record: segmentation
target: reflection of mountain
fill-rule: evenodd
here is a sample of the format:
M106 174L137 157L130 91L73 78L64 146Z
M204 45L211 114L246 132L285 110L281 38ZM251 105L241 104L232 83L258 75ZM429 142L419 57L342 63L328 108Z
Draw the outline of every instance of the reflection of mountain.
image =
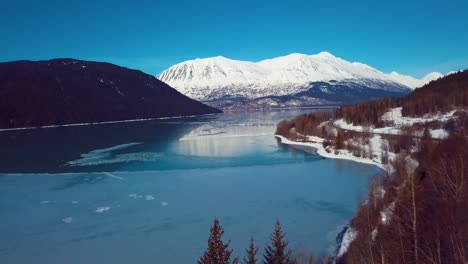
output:
M305 152L278 146L273 134L278 120L288 119L310 110L297 110L248 113L240 113L167 120L158 120L130 123L120 123L90 126L65 127L46 129L7 131L0 133L0 172L16 173L65 172L101 172L124 171L183 170L240 166L280 164L294 162L305 159ZM82 181L90 181L86 176Z
M175 148L176 153L184 155L207 157L239 157L253 151L248 146L252 144L256 144L260 141L264 142L271 141L271 136L273 135L275 127L273 126L260 126L241 124L225 126L218 127L210 125L205 125L198 128L181 138L181 139ZM272 152L276 147L271 147ZM257 144L260 145L268 145L266 144Z
M123 149L113 149L112 155L124 155L129 152L136 153L155 153L166 152L170 145L175 142L181 137L202 124L176 122L172 121L165 122L161 121L147 121L145 122L135 122L90 126L64 127L49 129L41 129L14 131L7 131L0 133L0 172L10 172L14 173L25 172L35 173L44 172L87 171L108 171L119 170L126 163L112 163L89 167L83 166L70 167L64 166L67 162L80 159L81 155L100 149L104 149L133 142L142 142L142 144L135 144Z

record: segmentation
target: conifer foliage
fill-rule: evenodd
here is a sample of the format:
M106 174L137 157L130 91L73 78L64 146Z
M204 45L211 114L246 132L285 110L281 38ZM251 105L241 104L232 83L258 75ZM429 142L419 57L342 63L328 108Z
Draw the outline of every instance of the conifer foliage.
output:
M291 252L287 249L288 243L284 240L285 235L282 230L279 220L277 220L275 225L275 229L271 237L271 245L266 245L264 257L263 264L291 264L296 263L290 258Z
M224 233L223 228L219 225L219 220L215 218L212 228L210 230L210 235L208 241L208 247L204 254L199 260L197 264L238 264L238 258L234 258L231 262L231 257L233 250L228 249L230 242L225 243L221 240Z
M244 258L243 263L244 264L256 264L257 262L256 256L258 252L259 248L255 246L253 237L251 237L248 249L246 250L247 256Z

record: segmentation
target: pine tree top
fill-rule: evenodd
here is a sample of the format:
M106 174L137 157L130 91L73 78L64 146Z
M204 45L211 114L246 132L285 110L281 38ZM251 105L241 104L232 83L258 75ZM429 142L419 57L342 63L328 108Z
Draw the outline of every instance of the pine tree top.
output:
M238 264L238 259L234 258L231 263L231 257L233 250L228 249L230 242L224 243L221 239L224 233L223 227L222 229L217 218L215 218L212 228L210 230L210 235L208 241L208 247L206 251L205 251L203 255L197 263L200 264Z
M290 259L291 252L287 249L288 243L284 239L285 235L282 231L281 226L279 220L277 220L275 226L274 232L270 237L271 241L271 245L266 245L263 263L266 264L291 264L295 262Z
M255 247L253 236L252 236L250 240L249 246L247 250L246 251L247 255L243 260L243 264L256 264L257 262L256 256L258 252L258 247Z

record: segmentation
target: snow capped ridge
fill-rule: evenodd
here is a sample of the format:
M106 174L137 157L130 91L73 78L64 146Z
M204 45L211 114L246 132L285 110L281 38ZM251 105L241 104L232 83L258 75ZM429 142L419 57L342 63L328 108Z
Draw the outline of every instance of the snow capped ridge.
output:
M315 55L311 55L313 56L324 57L331 57L336 58L335 56L330 53L326 51L323 51Z
M430 73L423 77L422 79L428 82L430 82L430 81L438 79L444 76L444 75L438 72L433 72L431 73Z
M433 72L428 74L421 79L417 79L413 77L407 75L403 75L394 71L389 74L389 75L394 81L400 83L409 87L413 89L421 87L426 84L434 80L436 80L444 76L444 75L438 72Z
M313 55L296 53L256 62L234 60L220 56L186 61L175 65L157 75L158 79L169 84L185 95L198 100L207 101L228 96L238 96L252 99L267 96L279 96L293 94L307 90L312 82L328 82L332 80L359 83L373 89L401 91L417 87L423 81L407 76L400 75L396 73L388 74L383 73L365 64L357 62L349 62L333 55L326 51ZM432 74L429 78L434 78Z

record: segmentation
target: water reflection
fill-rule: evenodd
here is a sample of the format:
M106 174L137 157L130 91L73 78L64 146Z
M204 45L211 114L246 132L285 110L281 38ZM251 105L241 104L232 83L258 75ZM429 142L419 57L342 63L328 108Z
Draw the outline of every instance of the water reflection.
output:
M226 239L232 239L232 248L240 255L252 233L259 245L267 244L275 219L279 217L286 231L292 248L303 245L317 253L333 250L338 229L351 217L356 206L358 194L366 192L368 177L376 173L377 168L348 161L324 159L294 148L280 144L273 136L275 125L278 120L300 114L297 112L279 112L275 113L233 114L168 121L28 131L0 135L0 142L4 148L0 149L0 169L15 172L27 170L32 172L45 171L65 171L74 173L52 174L24 174L18 175L0 174L0 207L2 214L0 249L0 263L61 263L65 259L67 263L193 263L206 248L206 238L214 216L218 217L226 231ZM173 255L174 249L185 253ZM158 154L148 158L148 152Z
M122 123L88 126L66 127L0 132L0 172L22 173L86 171L113 171L122 169L122 162L155 159L155 153L166 152L168 145L202 124L190 122L186 123L174 123L156 121ZM140 145L131 145L131 153L137 153L129 156L124 149L108 149L116 146L120 146L138 141ZM111 153L117 155L114 160L107 162L103 161ZM87 166L68 166L71 165L80 165L80 160L74 164L69 163L81 159L82 165L96 165L91 168ZM99 162L95 164L89 164L93 159ZM84 158L89 160L82 160Z
M288 163L305 157L302 152L295 152L285 148L279 148L273 134L277 123L282 119L290 118L303 112L312 111L311 110L281 111L250 113L236 113L168 120L160 120L87 126L68 127L0 132L0 172L15 173L37 173L119 171L161 170L238 166L253 164L263 164Z

